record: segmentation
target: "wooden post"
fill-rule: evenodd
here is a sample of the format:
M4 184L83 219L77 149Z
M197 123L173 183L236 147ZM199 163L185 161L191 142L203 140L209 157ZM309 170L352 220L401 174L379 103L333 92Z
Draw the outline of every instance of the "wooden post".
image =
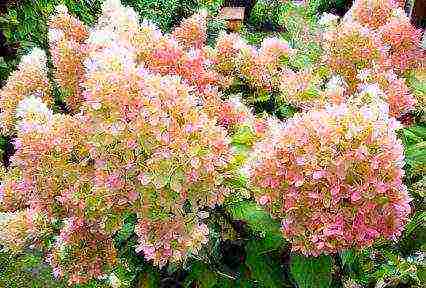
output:
M415 26L423 28L423 29L426 28L426 0L408 0L406 4L406 11L412 22Z

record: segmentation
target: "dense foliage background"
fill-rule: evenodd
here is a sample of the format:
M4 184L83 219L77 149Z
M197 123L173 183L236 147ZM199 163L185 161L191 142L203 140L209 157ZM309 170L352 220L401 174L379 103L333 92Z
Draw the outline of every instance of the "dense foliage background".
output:
M94 280L87 284L75 285L77 287L287 287L422 287L426 281L426 213L425 209L426 183L425 167L426 163L426 141L425 102L419 102L415 110L399 118L405 124L397 136L403 141L406 161L404 180L413 199L410 219L399 241L382 241L362 250L349 250L331 255L307 258L289 251L289 243L283 238L279 222L274 219L254 201L237 197L228 199L224 205L209 211L208 225L211 229L207 246L182 267L169 265L160 269L153 266L133 250L138 241L135 232L136 216L131 214L124 216L125 221L120 231L114 236L114 245L123 264L113 269L113 278ZM260 0L240 2L257 2L238 33L250 44L259 46L266 37L275 36L285 39L297 50L296 56L288 60L288 65L295 70L301 70L317 62L323 53L317 42L302 35L302 30L317 29L322 12L330 12L343 16L350 7L352 1L309 1L307 8L292 4L288 1ZM15 70L22 56L29 53L33 47L48 48L48 21L56 5L65 4L71 13L88 25L93 25L98 18L103 1L93 0L76 1L72 0L6 1L1 7L0 25L0 82L3 87L11 72ZM205 7L213 17L208 23L208 44L213 46L221 30L226 31L225 23L215 18L223 2L218 0L123 0L123 4L133 7L142 19L151 19L163 32L170 32L183 20ZM0 287L66 287L67 283L53 277L51 268L44 263L42 253L32 249L16 254L0 252ZM301 110L282 99L277 93L259 93L242 81L238 82L227 89L227 94L239 94L258 115L269 114L284 120ZM403 78L417 98L424 101L426 92L425 71L420 69L406 73ZM3 163L7 166L13 150L10 137L3 136L0 141ZM248 132L242 129L234 134L232 140L235 146L245 150ZM53 111L66 111L64 96L58 87L54 86L55 105ZM53 79L51 58L49 54L49 77ZM236 181L234 189L241 189L242 185Z

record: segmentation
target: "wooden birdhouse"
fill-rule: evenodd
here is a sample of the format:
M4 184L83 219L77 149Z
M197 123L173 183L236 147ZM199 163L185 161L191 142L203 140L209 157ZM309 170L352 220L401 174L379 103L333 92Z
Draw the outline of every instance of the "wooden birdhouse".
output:
M220 10L218 18L225 20L227 24L227 28L232 31L236 31L239 30L243 22L245 13L245 7L224 7Z

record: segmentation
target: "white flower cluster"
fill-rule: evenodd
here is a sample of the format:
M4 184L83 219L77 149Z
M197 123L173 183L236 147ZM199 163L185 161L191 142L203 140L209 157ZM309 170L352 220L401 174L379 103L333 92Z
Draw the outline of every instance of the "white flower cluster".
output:
M32 67L36 67L42 71L47 71L46 62L47 64L47 59L46 54L42 49L38 48L33 48L33 49L30 54L22 56L21 62L20 63L18 67L19 70L24 70L27 66Z
M18 123L18 131L25 132L34 130L47 129L46 124L53 118L53 113L42 100L41 98L34 95L32 95L20 101L17 107L16 114L17 118L21 120Z

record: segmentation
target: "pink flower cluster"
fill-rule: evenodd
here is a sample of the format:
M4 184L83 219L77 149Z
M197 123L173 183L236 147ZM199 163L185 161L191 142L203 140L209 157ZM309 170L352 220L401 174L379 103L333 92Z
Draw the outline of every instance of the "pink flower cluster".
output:
M221 77L212 68L214 61L212 53L209 48L205 46L206 32L206 19L207 15L202 11L186 20L169 35L163 35L157 28L145 20L139 30L132 39L135 50L136 48L137 60L149 70L164 75L175 75L180 76L185 83L195 88L202 93L209 89L210 86L215 85L219 82Z
M410 19L406 16L402 9L398 9L385 25L379 28L378 32L384 44L390 46L389 56L390 62L390 66L394 68L396 72L400 74L414 67L417 67L423 57L425 60L426 52L420 46L422 34L421 30L416 28L410 23Z
M356 21L363 25L373 29L376 29L383 26L387 23L391 16L394 10L398 9L398 4L393 0L356 0L353 4L348 16L353 18Z
M120 73L116 72L112 75L102 74L95 78L89 78L85 85L87 94L91 101L103 104L99 107L87 106L89 121L98 124L90 145L91 158L96 159L95 168L96 190L115 197L106 199L106 206L116 207L130 205L132 210L138 213L141 227L138 231L140 241L138 250L148 252L147 259L153 259L155 264L163 266L168 261L182 261L190 253L196 253L199 249L198 241L194 240L199 226L197 213L207 207L212 207L221 203L230 190L221 184L227 176L227 166L232 158L229 141L224 130L197 105L197 95L192 93L188 86L181 83L179 78L170 76L150 75L138 69ZM205 243L208 232L200 243ZM188 204L190 208L189 212L184 212ZM97 88L100 82L102 88Z
M13 252L17 252L21 251L24 246L29 242L27 230L27 212L24 210L20 211L3 213L0 213L0 242L9 250Z
M358 81L356 77L359 70L371 68L377 63L377 65L384 65L387 58L386 52L379 36L375 34L373 30L356 22L343 22L338 28L328 35L324 46L324 56L326 64L331 70L344 78L351 91L355 91Z
M395 133L395 120L382 111L380 106L353 108L344 104L325 110L313 111L296 116L277 129L270 137L257 144L247 169L257 202L268 210L281 221L283 234L292 244L292 249L308 255L318 255L322 253L332 253L353 247L363 248L370 245L379 237L392 238L400 235L410 212L409 197L406 188L402 182L403 148Z
M259 49L247 44L238 34L226 34L222 33L218 38L215 51L216 69L218 72L233 79L241 79L246 84L258 92L269 92L273 90L277 90L281 81L280 73L285 67L285 62L294 52L285 40L274 38L268 38L263 41Z
M139 238L139 244L136 249L137 252L143 251L145 259L149 260L153 260L154 265L163 266L169 261L174 262L180 262L188 256L186 255L197 254L203 245L208 243L209 235L209 229L206 224L199 223L196 219L177 215L175 218L167 222L163 220L153 220L155 221L146 220L140 221L137 226L135 231ZM155 235L150 231L156 231Z
M361 70L357 76L360 83L358 85L358 90L368 85L376 84L381 91L381 97L389 106L389 115L393 117L397 117L411 110L416 104L416 100L404 80L396 75L393 70L381 70L378 66L368 69Z
M339 26L333 31L328 31L325 35L325 52L324 59L326 64L336 73L342 76L348 85L349 94L354 93L365 81L362 76L363 71L374 70L373 74L378 73L374 79L386 95L392 116L399 116L413 109L416 103L400 77L408 70L418 67L424 61L426 53L420 48L421 36L421 31L412 26L404 11L399 7L400 3L393 0L356 0L351 9L345 16Z
M240 99L236 97L233 97L229 99L224 101L223 102L217 112L218 114L218 123L222 126L226 128L233 128L246 122L252 115L250 110L242 103Z
M197 49L201 49L205 44L207 37L207 18L208 14L205 10L198 13L187 19L184 19L179 27L178 27L173 31L172 35L177 41L184 49L188 50L192 48Z
M355 2L352 8L348 15L349 23L355 21L372 29L381 39L384 45L388 47L388 57L390 61L390 65L399 73L405 72L407 70L416 66L420 57L426 57L419 46L421 42L421 31L412 26L408 17L405 13L398 1L392 0L360 0Z
M329 100L321 90L322 79L311 69L305 69L297 72L287 69L282 72L280 88L280 99L282 102L291 104L304 110L309 110L315 107L323 107L328 100Z
M53 64L55 67L55 77L56 81L60 86L65 97L65 102L68 108L73 112L78 112L82 101L82 90L79 84L83 82L84 72L82 62L86 55L84 42L88 37L88 30L86 26L77 19L68 14L67 8L61 5L56 8L56 14L51 17L49 24L49 45Z
M39 49L35 49L28 55L23 56L17 70L10 75L5 86L0 91L0 126L2 134L7 135L12 135L16 132L15 127L17 121L16 116L16 109L20 101L26 97L31 95L42 98L45 103L49 105L53 104L53 101L51 97L51 87L47 76L46 57L45 52Z
M68 218L64 220L65 224L47 257L47 262L53 267L53 275L57 278L68 275L68 282L70 285L84 283L94 278L98 278L103 276L106 270L117 262L117 253L114 247L111 237L100 228L96 226L100 223L86 221L81 218Z

